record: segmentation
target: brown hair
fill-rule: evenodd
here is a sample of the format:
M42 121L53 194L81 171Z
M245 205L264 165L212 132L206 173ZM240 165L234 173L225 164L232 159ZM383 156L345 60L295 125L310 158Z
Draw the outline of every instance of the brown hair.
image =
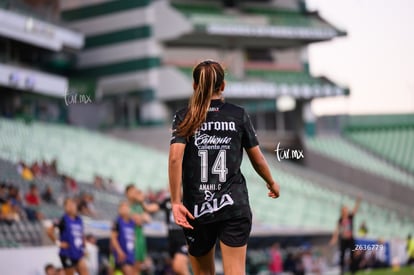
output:
M210 103L211 98L214 93L218 93L224 81L224 68L217 62L208 60L200 63L193 69L193 80L196 87L193 94L188 103L188 110L183 120L178 127L177 132L178 136L188 137L192 135L201 125L205 121Z

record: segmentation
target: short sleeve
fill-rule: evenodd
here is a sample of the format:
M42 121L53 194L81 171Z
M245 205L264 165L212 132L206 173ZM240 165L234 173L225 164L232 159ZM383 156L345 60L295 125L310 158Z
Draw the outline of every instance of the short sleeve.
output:
M243 127L242 146L246 149L248 149L256 146L260 144L259 143L257 139L257 135L253 126L250 119L249 115L244 111L243 114Z
M170 144L179 143L187 144L185 143L187 142L185 137L178 136L177 134L177 130L179 126L183 119L182 117L181 117L179 112L176 112L173 119L172 126L172 135L171 139Z
M58 228L60 232L63 232L65 229L65 222L63 216L60 220L54 223L54 226Z
M120 227L118 222L116 221L115 220L112 227L112 231L117 233L121 230L120 229L119 227Z

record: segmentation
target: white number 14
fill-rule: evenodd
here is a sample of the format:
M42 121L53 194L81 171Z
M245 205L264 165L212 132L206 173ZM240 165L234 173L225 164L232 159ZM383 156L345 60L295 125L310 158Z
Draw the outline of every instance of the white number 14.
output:
M226 166L226 150L220 150L212 167L211 172L213 174L219 175L219 181L221 182L225 182L226 180L226 175L228 174L228 170ZM198 154L201 158L201 182L208 182L208 151L206 150L199 150Z

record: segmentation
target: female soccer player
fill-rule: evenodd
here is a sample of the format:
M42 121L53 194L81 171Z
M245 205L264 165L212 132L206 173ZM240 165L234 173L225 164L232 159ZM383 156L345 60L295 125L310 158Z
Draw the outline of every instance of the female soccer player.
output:
M177 112L174 117L173 128L169 157L169 178L173 213L176 223L183 227L189 248L190 260L195 275L215 274L214 255L216 240L219 239L223 257L224 274L229 275L236 275L245 274L245 264L247 243L251 228L252 218L245 179L241 173L240 168L244 147L257 173L263 178L267 185L269 198L277 198L279 194L279 186L272 177L267 163L259 148L257 138L249 117L243 108L223 101L222 94L225 88L224 71L221 65L214 61L203 61L193 69L193 84L194 92L189 102L188 107ZM181 181L183 189L183 198L181 198Z
M87 275L88 271L85 260L83 259L84 255L84 247L85 247L83 223L81 219L77 214L77 206L73 199L67 198L64 203L65 213L58 223L48 228L47 232L50 239L60 248L59 255L66 275L71 275L75 274L75 270L81 275ZM59 240L56 240L55 235L55 227L59 228Z
M346 265L345 256L346 251L349 250L350 252L350 261L349 265L351 274L355 274L357 270L357 266L355 266L355 241L353 231L353 224L354 218L359 208L361 200L361 196L359 195L356 201L352 212L349 211L347 206L341 206L341 215L338 220L336 228L334 232L330 241L331 246L335 245L339 238L340 260L340 275L345 274Z
M113 254L115 259L116 268L122 271L124 275L134 275L135 273L134 267L135 259L135 223L130 217L130 207L128 201L124 201L120 203L118 210L118 216L114 224L111 235L111 246L113 250Z

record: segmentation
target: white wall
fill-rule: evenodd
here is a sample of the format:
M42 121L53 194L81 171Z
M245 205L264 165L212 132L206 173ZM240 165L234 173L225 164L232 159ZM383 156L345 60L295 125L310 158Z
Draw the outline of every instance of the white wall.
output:
M44 275L44 266L49 263L59 267L62 266L58 257L58 248L54 246L49 247L20 248L8 248L0 250L0 274L17 275Z

